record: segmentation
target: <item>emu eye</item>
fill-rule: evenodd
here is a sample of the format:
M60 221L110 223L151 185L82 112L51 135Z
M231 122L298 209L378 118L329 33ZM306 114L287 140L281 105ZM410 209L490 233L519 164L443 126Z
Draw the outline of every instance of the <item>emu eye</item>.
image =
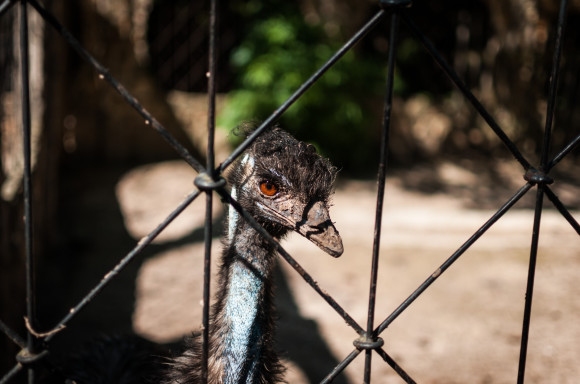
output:
M270 181L266 180L261 182L259 186L261 193L267 196L273 196L277 194L278 193L278 189L277 185Z

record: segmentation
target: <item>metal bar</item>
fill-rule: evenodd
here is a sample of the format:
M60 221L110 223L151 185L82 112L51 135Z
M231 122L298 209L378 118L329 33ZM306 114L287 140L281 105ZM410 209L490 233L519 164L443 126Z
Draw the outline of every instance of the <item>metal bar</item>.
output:
M76 306L72 308L66 316L49 332L45 339L48 342L79 312L121 271L148 245L192 202L199 196L200 191L196 189L186 197L170 215L166 218L150 233L141 239L133 249L110 271L102 279Z
M207 170L209 171L214 170L215 158L214 149L216 102L216 84L217 50L216 43L217 34L216 30L217 26L217 0L211 0L210 5L209 41L208 78L208 122L207 120L208 132L207 159ZM215 174L210 176L215 176Z
M331 383L349 364L359 355L361 351L357 349L355 349L341 362L337 365L335 367L319 384L324 384Z
M539 184L537 190L535 211L532 238L526 291L521 341L517 383L522 384L524 383L525 370L529 335L529 329L531 318L531 312L533 297L534 282L539 238L540 225L543 202L544 188L544 184Z
M18 334L9 327L1 320L0 321L0 330L17 345L22 349L26 348L26 341L21 338Z
M23 367L22 365L18 363L3 377L0 380L0 384L6 384L23 369Z
M327 293L320 288L318 284L282 247L241 205L229 195L229 194L223 187L216 190L226 204L231 204L245 220L267 241L274 246L276 250L298 273L346 322L350 326L360 335L363 335L365 332L361 326Z
M14 0L4 0L0 5L0 17L7 11L9 10L12 5L16 3L16 1Z
M552 122L555 106L555 100L557 93L557 81L559 74L559 64L561 56L562 42L565 26L565 16L567 4L567 0L563 0L561 3L559 14L556 38L556 48L553 56L552 73L550 80L550 87L547 111L546 131L552 126ZM545 173L547 172L558 163L580 143L580 135L577 135L571 142L544 166ZM549 141L549 136L544 138ZM548 152L545 148L544 152Z
M501 140L519 163L527 170L531 167L530 163L526 160L517 147L509 138L497 123L459 77L453 69L438 52L436 48L411 19L403 12L403 19L415 34L436 62L458 88L471 103L482 117Z
M563 204L551 189L547 186L545 186L545 192L548 197L561 214L562 214L571 225L580 236L580 225L566 208Z
M22 349L27 348L27 342L23 339L15 332L9 327L0 319L0 330L17 345ZM18 362L7 374L0 378L0 384L8 383L9 380L19 372L22 370L23 366Z
M576 148L580 142L580 134L579 134L563 149L545 166L545 172L548 172L568 154Z
M416 384L416 383L391 357L382 349L377 349L377 353L382 357L385 362L390 365L405 382L409 384Z
M557 93L559 74L560 61L562 52L562 43L565 25L566 10L567 4L567 0L561 0L556 35L555 48L552 61L552 67L550 79L550 84L547 105L546 119L545 126L541 157L541 168L544 169L548 162L549 151L551 142L551 136Z
M201 383L208 383L209 334L210 290L212 240L213 234L212 235L213 217L212 219L213 194L212 189L206 192L206 210L204 234L205 244L204 267L203 308L202 321L203 326L202 333L202 362ZM214 155L215 113L216 79L216 62L217 58L216 45L217 0L212 0L210 4L209 43L208 82L208 123L207 121L208 130L207 157L206 162L208 171L213 170L215 161Z
M208 380L209 339L210 296L211 270L212 236L212 227L213 223L212 218L213 195L211 190L206 192L206 207L204 233L204 250L204 277L203 286L202 333L202 362L201 383L207 384Z
M538 248L541 217L543 206L544 191L546 188L545 184L538 184L531 247L525 299L519 362L518 371L517 384L523 384L524 383L531 316L531 312L533 300L533 294ZM556 35L555 47L552 62L547 108L544 136L541 155L541 167L544 171L548 165L551 165L553 160L548 162L549 153L551 142L551 136L557 93L560 61L562 52L562 44L565 22L567 0L561 0ZM554 203L558 208L570 222L571 215L566 215L562 210L563 206L554 194L550 193Z
M480 228L451 256L423 283L398 307L380 324L376 331L377 335L381 333L416 299L438 278L476 241L496 222L524 195L532 188L532 184L528 183L521 188Z
M29 324L34 330L36 323L35 272L35 261L33 247L33 218L32 213L31 138L29 80L28 23L27 4L27 0L20 0L20 52L21 74L21 92L22 124L23 158L24 224L25 248L26 272L26 311ZM30 330L27 333L27 348L30 353L34 353L36 349L36 338ZM33 367L27 368L28 382L31 384L35 383L35 371Z
M381 10L368 22L349 40L320 68L293 93L289 98L266 119L262 123L258 128L241 143L219 167L220 174L239 156L248 148L263 131L269 127L295 102L330 68L360 40L373 28L380 22L385 15L385 11Z
M389 133L390 129L393 92L395 59L396 51L397 34L399 25L399 11L395 10L391 16L391 24L389 44L385 101L384 101L383 124L378 172L378 189L377 194L374 236L372 255L371 273L369 293L367 324L367 334L369 339L374 339L375 335L373 334L375 311L378 269L382 220L384 197L388 150ZM371 377L372 349L367 349L365 353L364 383L370 383Z
M200 173L204 171L203 165L195 159L183 145L178 141L140 104L138 100L129 93L123 85L116 80L102 64L101 64L89 53L82 46L65 27L61 25L57 19L40 5L36 0L28 0L30 3L47 22L53 26L57 31L81 57L91 65L99 74L99 78L107 81L125 100L134 109L145 119L145 124L151 126L190 166Z

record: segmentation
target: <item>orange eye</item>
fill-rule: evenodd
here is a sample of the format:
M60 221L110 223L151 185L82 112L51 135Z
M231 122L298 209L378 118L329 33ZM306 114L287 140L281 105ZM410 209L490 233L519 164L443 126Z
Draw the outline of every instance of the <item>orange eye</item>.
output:
M272 181L262 181L259 186L261 193L262 193L267 196L273 196L278 193L278 189L277 185L271 182Z

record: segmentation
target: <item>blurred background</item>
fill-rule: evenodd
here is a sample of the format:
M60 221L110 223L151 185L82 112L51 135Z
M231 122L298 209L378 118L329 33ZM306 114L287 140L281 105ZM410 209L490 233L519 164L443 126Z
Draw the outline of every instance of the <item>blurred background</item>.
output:
M30 13L30 40L35 254L38 258L38 324L41 331L53 325L143 236L165 217L190 189L195 175L174 152L70 46L31 8ZM208 2L145 0L46 0L45 5L75 37L148 111L201 161L205 156L207 122ZM398 46L389 164L394 193L409 193L407 202L420 205L418 198L446 197L441 206L457 209L497 209L523 182L521 170L492 131L402 24ZM242 121L265 119L285 100L379 9L376 1L346 0L234 0L220 3L218 30L217 157L220 162L241 139L229 132ZM558 4L548 0L416 1L407 12L533 165L538 163L546 111L546 100ZM373 180L377 172L390 22L386 18L281 117L279 124L300 139L311 142L340 169L335 213L347 223L365 212L364 222L372 224ZM179 309L199 300L194 278L187 274L182 291L171 292L175 274L188 259L173 259L156 284L139 287L140 275L157 268L146 264L172 250L186 256L202 240L203 204L197 205L139 257L55 341L54 350L67 350L100 333L135 333L157 343L171 344L198 327L197 314L183 315ZM20 79L17 6L0 16L0 121L1 127L0 188L0 318L23 335L24 289ZM578 135L580 78L579 27L580 1L570 1L568 14L552 149L554 154ZM291 358L305 377L290 382L311 382L343 357L320 336L315 309L300 322L318 342L317 354L324 362L315 368L297 357L303 352L289 347ZM561 183L554 187L568 207L579 208L580 192L576 150L553 173ZM190 295L167 307L152 306L145 315L137 299L146 292L163 304L170 298L154 295L165 288L171 295ZM281 277L282 312L294 313L300 300L291 293L292 282ZM11 368L16 347L0 334L0 374ZM568 227L552 246L567 244L563 252L578 255L578 240ZM343 235L353 254L364 254L359 235ZM450 252L469 234L469 229L450 242ZM360 204L355 211L337 211L354 201ZM361 275L351 276L349 282L368 276L368 269L360 267ZM524 200L519 208L530 207L534 200ZM425 266L426 277L438 263ZM451 382L434 376L428 382ZM578 357L578 350L571 352L570 359ZM422 200L427 208L434 200ZM295 334L285 331L290 342ZM430 344L419 336L417 343Z

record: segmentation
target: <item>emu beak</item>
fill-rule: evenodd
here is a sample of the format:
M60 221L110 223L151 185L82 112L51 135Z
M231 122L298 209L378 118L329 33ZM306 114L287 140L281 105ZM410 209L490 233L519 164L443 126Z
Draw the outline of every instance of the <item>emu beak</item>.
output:
M323 202L319 201L311 205L310 204L305 207L301 220L296 223L295 230L330 255L334 257L339 257L343 252L343 246L341 237L331 221L327 207Z

